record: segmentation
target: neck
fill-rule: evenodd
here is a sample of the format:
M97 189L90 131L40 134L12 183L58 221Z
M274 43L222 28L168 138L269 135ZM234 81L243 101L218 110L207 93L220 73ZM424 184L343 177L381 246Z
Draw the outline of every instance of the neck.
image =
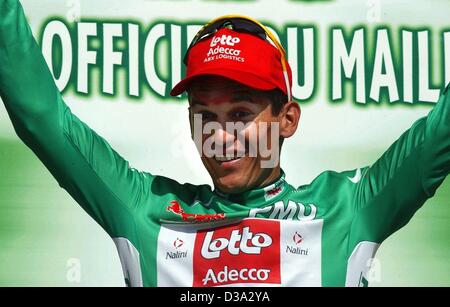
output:
M264 203L267 203L275 201L284 195L289 191L289 185L285 182L284 177L284 173L279 167L275 169L271 169L267 176L256 185L245 190L240 192L236 191L226 193L217 189L215 191L219 196L227 199L236 203L251 206L255 205L259 206Z
M259 174L258 178L253 179L253 183L250 185L237 190L238 189L226 191L228 190L224 190L220 191L223 193L230 194L238 194L265 187L273 183L277 180L278 180L281 175L281 170L279 165L278 165L274 168L268 169L263 169L261 173Z
M263 170L262 174L261 175L261 180L257 181L254 186L251 187L251 189L255 189L259 188L264 187L274 182L280 177L281 173L280 167L278 164L275 168Z

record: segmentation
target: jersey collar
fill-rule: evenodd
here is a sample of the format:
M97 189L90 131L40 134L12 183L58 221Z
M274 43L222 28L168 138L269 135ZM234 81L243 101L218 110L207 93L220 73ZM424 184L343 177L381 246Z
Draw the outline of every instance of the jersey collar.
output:
M220 197L236 203L242 204L248 206L259 206L265 203L274 202L281 198L289 190L289 184L285 180L285 174L282 169L280 176L273 182L265 186L250 190L240 193L233 194L229 194L221 192L218 188L215 188L214 193Z

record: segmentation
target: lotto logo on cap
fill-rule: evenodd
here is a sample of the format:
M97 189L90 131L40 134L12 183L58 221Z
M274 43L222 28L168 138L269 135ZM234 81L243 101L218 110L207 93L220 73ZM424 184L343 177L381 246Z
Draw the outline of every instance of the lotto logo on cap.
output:
M210 47L214 47L219 43L221 44L219 45L233 46L241 41L240 40L238 37L234 37L230 35L224 35L220 36L214 36L214 37L211 41Z
M272 90L278 88L287 95L291 91L287 89L286 80L281 62L281 56L280 51L267 40L249 33L235 31L227 28L223 28L207 39L201 40L194 45L190 50L187 57L186 77L175 86L171 92L171 96L177 96L184 92L189 87L189 83L199 76L209 76L213 75L225 77L252 88L260 90ZM292 74L289 65L286 63L287 72L290 88L292 83Z
M216 36L211 40L210 47L206 56L203 62L205 63L221 59L228 59L234 61L243 62L246 60L242 57L240 57L241 51L237 46L240 42L240 38L231 35L227 35L223 34L222 36Z
M280 224L276 221L253 220L246 220L239 224L226 226L212 230L203 230L198 232L195 240L193 266L193 286L215 286L241 283L264 284L281 284L280 269Z

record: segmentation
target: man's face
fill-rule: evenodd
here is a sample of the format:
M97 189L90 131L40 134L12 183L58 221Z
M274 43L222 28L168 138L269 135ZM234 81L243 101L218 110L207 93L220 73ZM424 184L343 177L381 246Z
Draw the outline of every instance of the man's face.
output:
M280 134L278 127L282 112L278 115L274 115L272 111L271 100L262 92L225 78L212 76L198 79L193 81L189 89L190 117L193 138L201 140L202 150L202 161L209 173L216 187L226 193L238 193L259 186L270 183L280 174L279 164ZM245 124L245 128L238 132L227 129L227 125L238 123ZM262 162L276 157L275 164L270 167L262 167ZM211 140L215 140L213 154L206 152ZM221 128L205 132L206 127L219 124ZM265 153L260 151L261 143L264 138ZM200 130L193 127L196 125L201 127L201 136L195 135ZM193 119L200 115L203 120L199 122ZM272 156L268 157L267 152L271 152Z

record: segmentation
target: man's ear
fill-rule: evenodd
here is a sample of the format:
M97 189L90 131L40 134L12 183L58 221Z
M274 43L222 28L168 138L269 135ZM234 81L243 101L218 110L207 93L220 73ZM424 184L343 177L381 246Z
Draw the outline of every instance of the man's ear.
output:
M191 138L193 139L194 137L193 132L194 134L194 129L193 116L191 106L189 106L188 109L188 116L189 122L191 133Z
M300 119L301 114L301 110L299 104L292 101L285 104L282 109L280 113L280 134L283 138L287 138L292 136L296 132Z

